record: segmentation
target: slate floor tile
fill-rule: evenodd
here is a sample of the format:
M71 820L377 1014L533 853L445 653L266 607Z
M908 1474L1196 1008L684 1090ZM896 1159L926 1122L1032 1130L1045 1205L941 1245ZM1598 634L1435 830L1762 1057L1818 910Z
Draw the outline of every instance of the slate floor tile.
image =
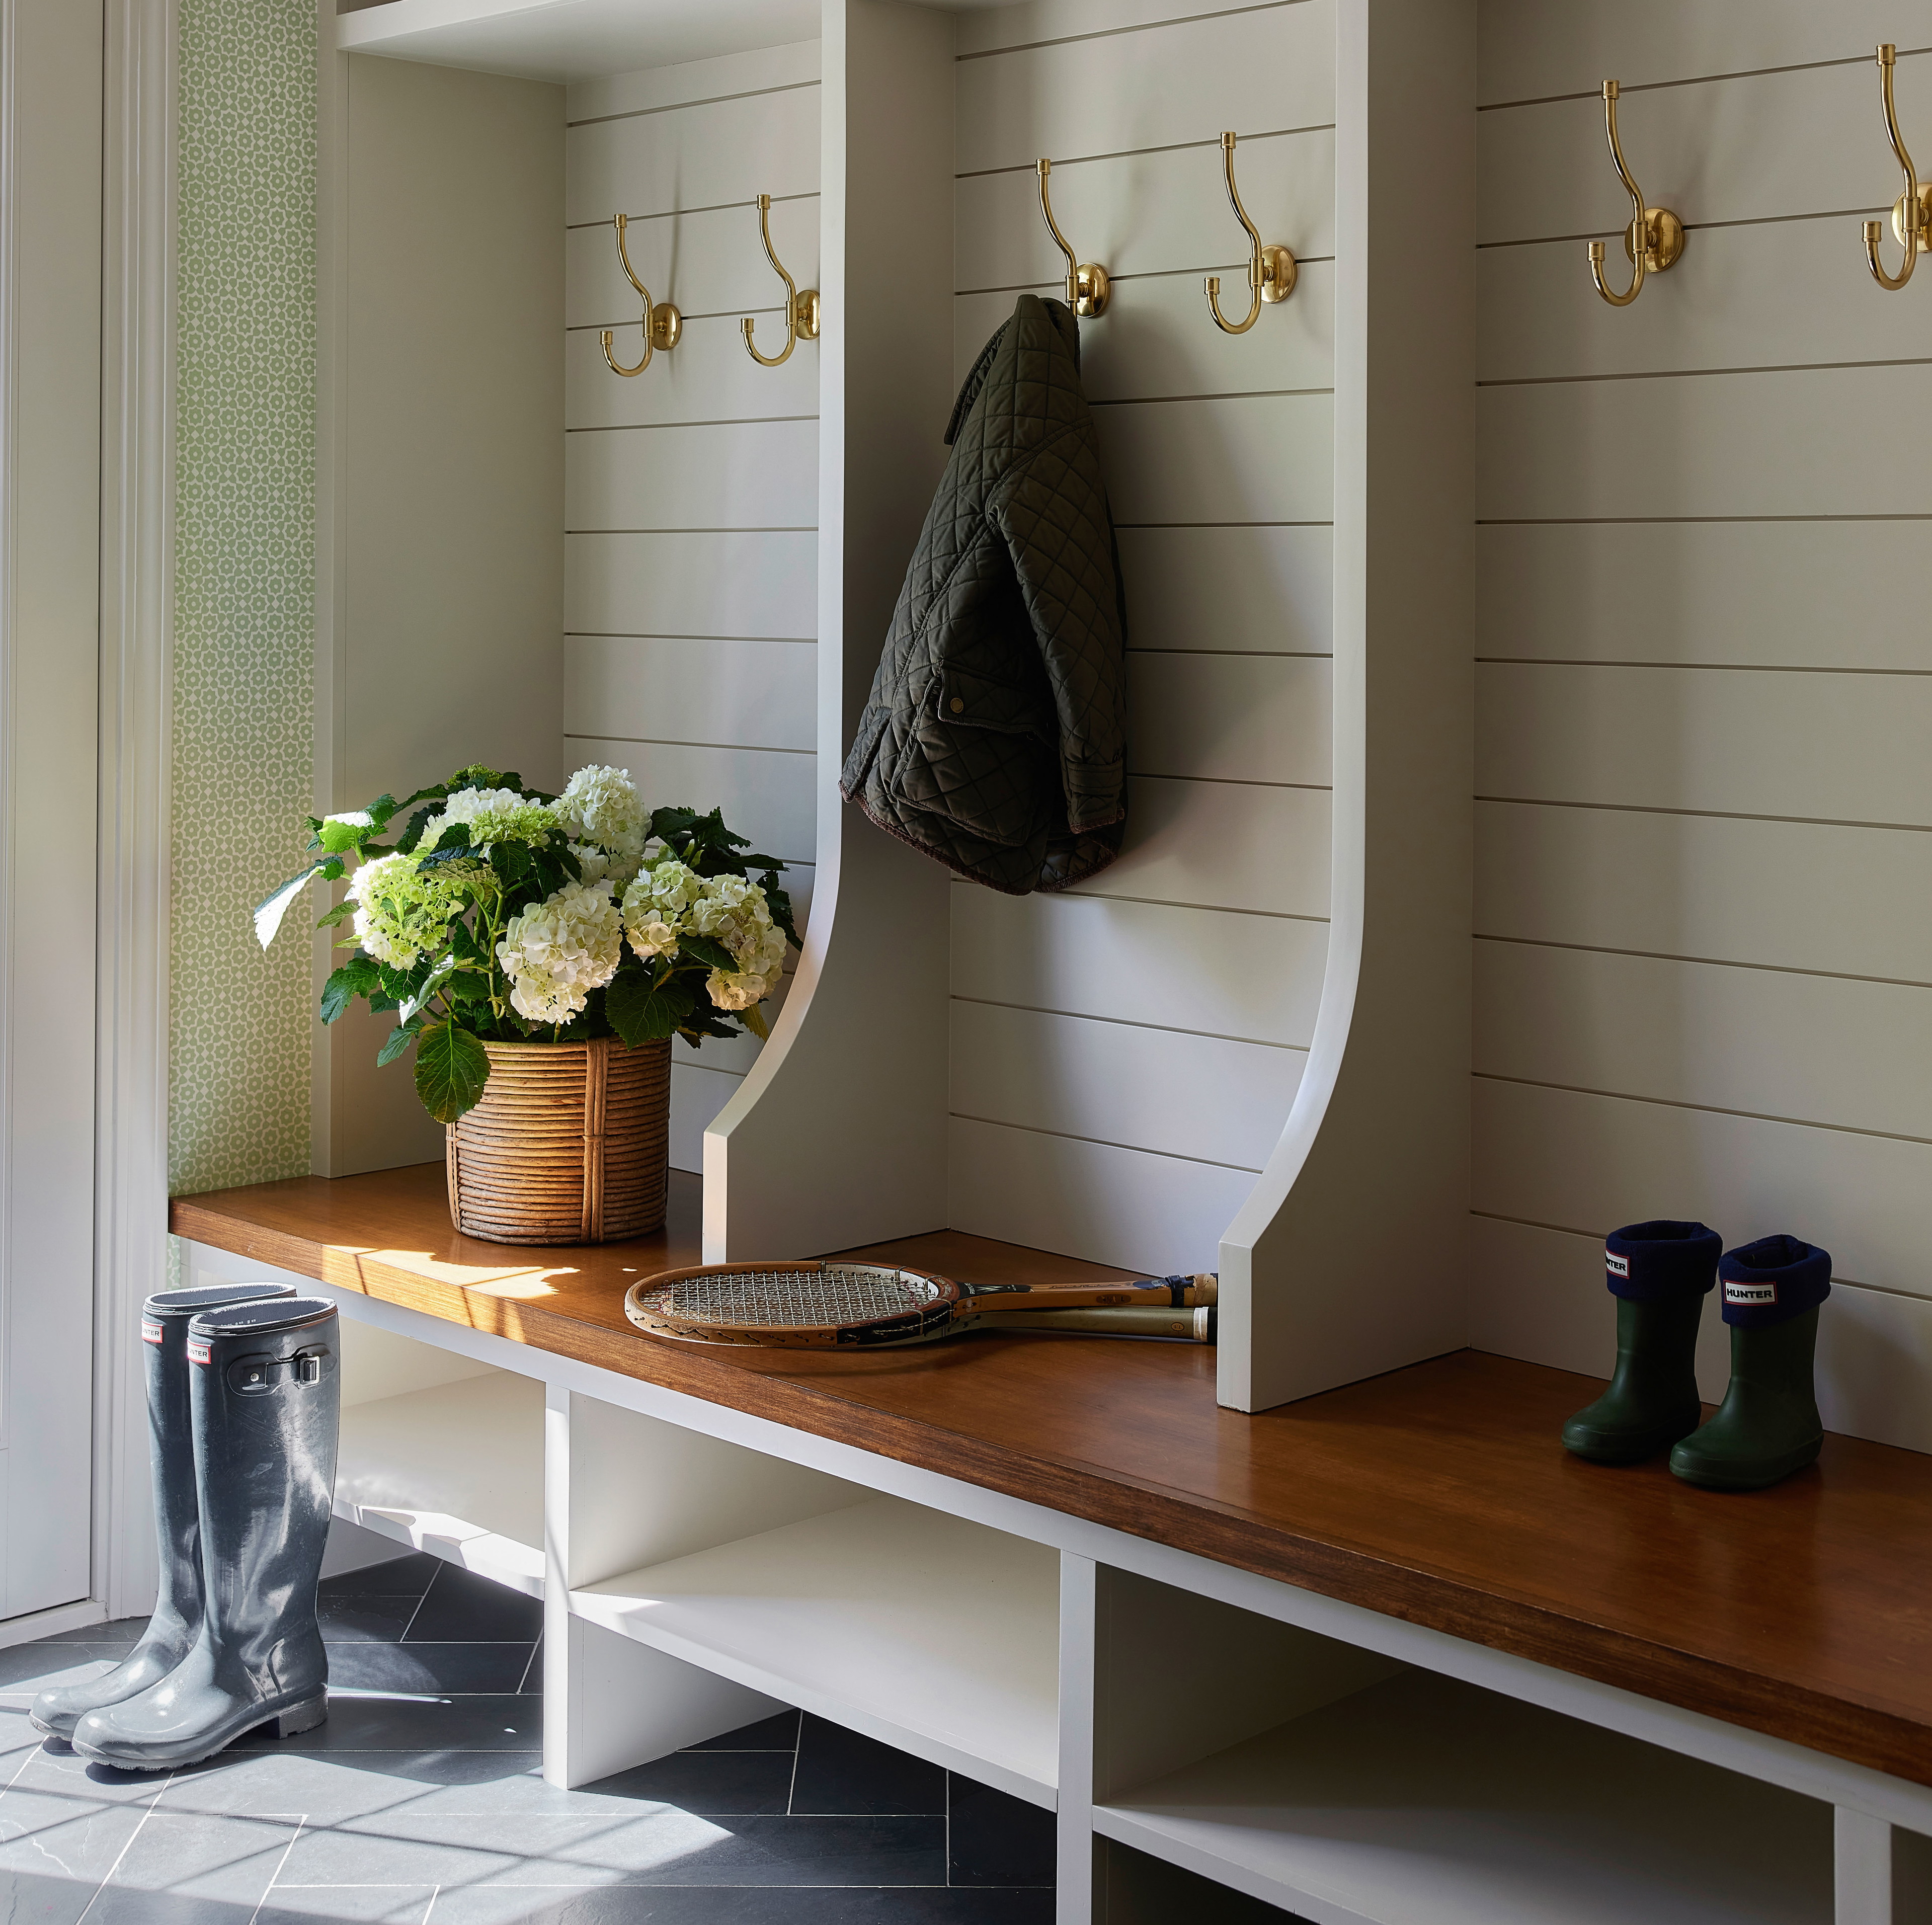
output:
M940 1814L946 1810L946 1774L942 1768L910 1757L880 1741L808 1714L803 1717L790 1810L797 1814Z
M543 1607L541 1600L454 1565L441 1563L407 1634L410 1641L469 1640L533 1642L542 1633Z
M529 1666L532 1647L526 1643L476 1642L429 1642L416 1641L406 1643L353 1642L332 1648L329 1655L329 1681L332 1687L439 1696L518 1694Z
M392 1642L400 1639L422 1601L421 1593L393 1594L324 1591L318 1595L318 1617L325 1642L331 1646L343 1643L370 1642Z
M320 1828L401 1809L435 1810L478 1816L568 1811L574 1795L544 1785L538 1774L539 1759L536 1753L475 1751L303 1753L281 1749L223 1754L208 1763L174 1774L161 1793L158 1809L218 1813L303 1815L308 1825Z
M64 1643L80 1643L102 1645L122 1645L131 1647L145 1631L148 1620L144 1617L129 1617L83 1627L50 1636L38 1642L42 1647Z
M765 1750L794 1751L797 1746L801 1713L795 1709L788 1709L764 1719L687 1748L691 1752Z
M680 1752L597 1783L592 1790L613 1798L648 1801L699 1815L783 1813L788 1810L792 1786L794 1756L789 1750L719 1750Z
M273 1749L305 1751L477 1750L516 1751L541 1748L542 1700L512 1696L476 1696L358 1695L331 1691L328 1720L312 1731L282 1741L254 1732L230 1750Z
M431 1925L1053 1925L1054 1895L1050 1891L886 1888L862 1887L800 1888L740 1887L666 1888L619 1888L584 1892L521 1891L500 1887L443 1892L438 1896Z
M243 1818L155 1812L148 1814L87 1912L89 1925L200 1925L231 1912L245 1920L261 1903L297 1832L297 1822L291 1819Z
M544 1688L544 1650L542 1641L540 1638L532 1648L530 1660L520 1689L521 1695L541 1695Z
M319 1588L323 1593L388 1594L422 1595L445 1561L429 1552L411 1552L392 1559L322 1579Z
M39 1692L53 1684L82 1681L104 1675L119 1663L127 1652L120 1646L65 1644L56 1647L26 1645L0 1650L0 1701L25 1709Z
M948 1774L948 1882L958 1886L1050 1887L1054 1882L1056 1867L1056 1822L1052 1812L956 1774Z
M249 1925L425 1925L436 1895L434 1887L351 1886L304 1888L279 1886L272 1888Z

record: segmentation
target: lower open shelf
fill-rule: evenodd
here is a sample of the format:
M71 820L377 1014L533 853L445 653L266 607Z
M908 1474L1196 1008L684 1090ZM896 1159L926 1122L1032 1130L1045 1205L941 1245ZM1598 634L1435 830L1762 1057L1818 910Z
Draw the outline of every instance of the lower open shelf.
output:
M1496 1694L1427 1673L1410 1672L1379 1684L1179 1770L1096 1810L1095 1829L1110 1837L1283 1907L1317 1925L1830 1925L1833 1915L1832 1810L1822 1804Z
M545 1394L542 1383L512 1372L493 1371L365 1402L346 1402L341 1412L334 1514L416 1549L426 1550L536 1597L544 1593L543 1490Z
M586 1620L1040 1805L1054 1805L1058 1743L1058 1555L1052 1549L894 1498L874 1498L572 1591L570 1608Z

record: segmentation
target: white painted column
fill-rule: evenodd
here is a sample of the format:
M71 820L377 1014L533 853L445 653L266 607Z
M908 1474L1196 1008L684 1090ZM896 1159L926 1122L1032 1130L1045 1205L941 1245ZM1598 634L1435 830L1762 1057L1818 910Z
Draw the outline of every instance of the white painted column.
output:
M1891 1825L1882 1819L1841 1805L1834 1808L1834 1925L1894 1925Z
M1094 1916L1096 1843L1091 1830L1094 1787L1096 1687L1097 1678L1097 1573L1094 1560L1064 1552L1060 1559L1059 1718L1056 1925L1090 1925Z

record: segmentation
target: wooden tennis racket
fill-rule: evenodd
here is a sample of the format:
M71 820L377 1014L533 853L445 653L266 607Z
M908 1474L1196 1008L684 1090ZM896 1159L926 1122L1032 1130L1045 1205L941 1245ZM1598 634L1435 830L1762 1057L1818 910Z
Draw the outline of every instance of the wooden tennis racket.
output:
M1209 1274L1058 1288L1010 1285L976 1285L913 1269L861 1262L831 1261L712 1266L673 1271L639 1281L626 1292L625 1309L630 1321L651 1334L694 1342L748 1346L855 1349L890 1347L934 1341L977 1326L1024 1330L1034 1318L1053 1317L1034 1327L1142 1337L1172 1336L1210 1342L1217 1280Z

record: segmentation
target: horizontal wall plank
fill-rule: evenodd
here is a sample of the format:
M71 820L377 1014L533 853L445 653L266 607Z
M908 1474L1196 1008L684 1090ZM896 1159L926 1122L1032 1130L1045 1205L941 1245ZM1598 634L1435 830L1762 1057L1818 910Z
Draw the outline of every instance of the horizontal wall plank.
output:
M569 735L811 751L815 742L817 649L811 643L574 634L565 639L564 728Z
M1898 565L1902 529L1883 520L1807 522L1496 524L1476 531L1478 656L1786 667L1932 670L1932 636L1922 618L1922 593L1914 573ZM1640 622L1633 622L1630 601L1633 580L1646 584Z
M1478 1219L1472 1249L1478 1290L1475 1347L1599 1377L1607 1375L1615 1352L1612 1301L1602 1284L1601 1246L1593 1239ZM1920 1451L1932 1451L1932 1402L1924 1393L1932 1379L1932 1307L1923 1300L1840 1283L1820 1312L1816 1379L1820 1414L1827 1430ZM1726 1328L1715 1310L1705 1313L1697 1349L1699 1384L1706 1402L1720 1401L1729 1378ZM1591 1385L1579 1385L1579 1403L1593 1393Z
M1214 326L1199 275L1190 273L1140 278L1120 284L1104 319L1083 325L1082 372L1084 393L1095 402L1174 396L1238 395L1245 392L1330 388L1334 381L1333 264L1317 260L1304 269L1289 302L1264 308L1263 318L1249 334L1231 337ZM962 382L988 340L1011 315L1018 295L1007 291L961 295L955 300L956 364ZM1223 280L1223 310L1244 315L1249 302L1244 267ZM1041 280L1031 291L1058 298L1063 283L1056 277Z
M1118 538L1126 585L1129 649L1328 654L1333 649L1333 529L1322 526L1144 528L1122 530Z
M1226 10L1226 0L1018 0L1018 3L1004 7L968 9L956 16L956 49L961 60L982 57L989 52L1055 40L1078 38L1166 25L1174 21ZM1278 5L1311 4L1311 0L1273 0ZM1312 4L1328 4L1330 0L1312 0Z
M1334 118L1334 7L1312 4L1236 13L1024 48L958 64L957 166L962 173L1031 164L1043 154L1060 160L1216 138L1224 127L1250 133L1331 123ZM1084 244L1078 229L1067 229L1076 247Z
M814 806L815 756L734 748L707 748L587 736L567 739L565 748L574 763L596 762L628 768L644 796L652 806L690 806L702 811L722 808L728 826L749 838L755 849L790 862L811 863L816 847Z
M566 527L574 532L611 529L757 529L814 525L817 505L818 423L808 421L663 427L646 432L572 435L566 437Z
M1873 40L1847 39L1840 46L1850 64L1760 73L1626 94L1619 102L1619 135L1649 205L1670 208L1690 228L1687 263L1706 223L1838 212L1843 224L1844 246L1816 262L1795 263L1797 271L1844 277L1849 286L1865 277L1858 224L1862 211L1889 206L1900 190L1898 169L1884 134ZM1629 219L1629 205L1606 149L1600 73L1585 95L1502 109L1477 115L1477 215L1478 243L1512 242L1562 235L1615 237ZM1916 101L1932 103L1932 56L1900 55L1897 84L1901 117L1909 130ZM1648 298L1661 298L1678 277L1675 269Z
M740 1087L742 1076L687 1062L673 1063L669 1164L672 1168L702 1174L703 1169L702 1138L705 1129Z
M1328 521L1333 518L1333 397L1317 394L1132 403L1100 409L1098 428L1112 513L1118 522L1168 524Z
M1774 368L1925 358L1927 330L1917 302L1884 297L1868 280L1857 249L1857 226L1838 215L1696 231L1670 274L1628 309L1612 308L1598 295L1590 279L1585 243L1579 239L1480 250L1476 256L1478 379L1487 382L1753 367Z
M821 74L821 43L813 40L600 76L573 85L566 90L566 116L572 123L618 114L652 112L729 96L818 80Z
M1932 729L1932 677L1512 663L1478 666L1476 783L1480 796L1881 823L1932 825L1932 764L1922 751Z
M783 287L764 254L754 198L733 206L634 220L626 228L626 244L632 266L658 302L670 301L688 316L782 313ZM566 326L598 328L628 322L634 333L640 304L622 268L613 225L601 224L567 231ZM819 198L814 195L775 202L770 216L775 246L800 286L817 286L819 276ZM634 345L620 352L627 364L638 357Z
M1254 1180L1244 1171L955 1118L950 1126L949 1168L950 1226L1157 1276L1217 1270L1220 1237L1245 1201Z
M1475 1160L1472 1200L1478 1212L1603 1236L1616 1226L1660 1216L1706 1222L1718 1230L1729 1248L1779 1231L1798 1235L1831 1251L1838 1275L1891 1290L1932 1297L1925 1258L1923 1200L1932 1187L1932 1146L1634 1101L1477 1079L1474 1085Z
M1484 103L1538 99L1564 93L1594 92L1604 77L1616 76L1628 89L1690 77L1870 56L1872 46L1884 39L1916 48L1932 44L1932 5L1925 0L1835 0L1826 7L1814 0L1700 0L1693 7L1677 0L1569 0L1557 8L1541 0L1484 0L1478 11L1478 99Z
M1134 277L1165 273L1221 271L1229 295L1246 288L1246 237L1227 203L1219 130L1196 130L1195 144L1181 149L1056 162L1049 181L1053 208L1064 232L1077 237L1082 259L1099 260L1117 282L1105 322L1126 313ZM1010 171L964 176L956 187L955 285L962 290L1012 289L1064 281L1064 262L1040 217L1036 175L1030 164ZM1334 130L1329 127L1279 133L1244 133L1237 149L1237 176L1244 202L1268 243L1286 244L1300 260L1334 253ZM1084 331L1096 349L1112 329L1102 325ZM1238 287L1228 286L1230 271L1240 276ZM1194 295L1205 309L1198 279Z
M1306 1058L1297 1051L1087 1018L955 1000L951 1014L951 1107L955 1114L1258 1171L1278 1139Z
M1932 403L1932 367L1821 370L1486 388L1477 397L1478 515L1485 520L1932 514L1932 441L1918 431L1923 409Z
M1128 658L1130 770L1137 775L1327 787L1331 774L1332 664L1329 658L1138 652Z
M1124 852L1113 865L1072 892L1187 905L1261 911L1280 915L1322 918L1328 913L1331 805L1326 791L1140 778L1130 782L1130 816Z
M633 217L752 200L758 193L792 194L818 190L822 88L802 85L676 111L604 121L572 127L566 137L566 223L608 221L619 211Z
M796 533L691 532L629 535L602 534L572 536L566 541L566 628L573 633L703 636L799 640L815 637L817 534L810 531Z
M1932 982L1932 835L1916 832L1650 813L1639 811L1484 803L1477 805L1475 930L1483 936L1919 982ZM1766 915L1772 904L1790 912Z
M572 430L644 430L670 424L817 418L819 373L816 345L802 346L782 367L761 368L746 354L736 319L726 316L689 322L675 351L656 355L643 373L628 379L614 375L604 361L596 332L579 330L565 335L566 426ZM640 334L635 322L616 334L612 352L624 364L633 364L640 354ZM806 523L815 519L815 509L807 508L797 518Z
M1932 1139L1932 989L1726 966L1484 941L1475 944L1474 1060L1478 1072L1506 1078L1846 1129Z
M1328 928L1324 923L1061 895L1012 897L961 882L952 891L950 981L956 997L1175 1028L1306 1049L1312 1039L1327 952Z

